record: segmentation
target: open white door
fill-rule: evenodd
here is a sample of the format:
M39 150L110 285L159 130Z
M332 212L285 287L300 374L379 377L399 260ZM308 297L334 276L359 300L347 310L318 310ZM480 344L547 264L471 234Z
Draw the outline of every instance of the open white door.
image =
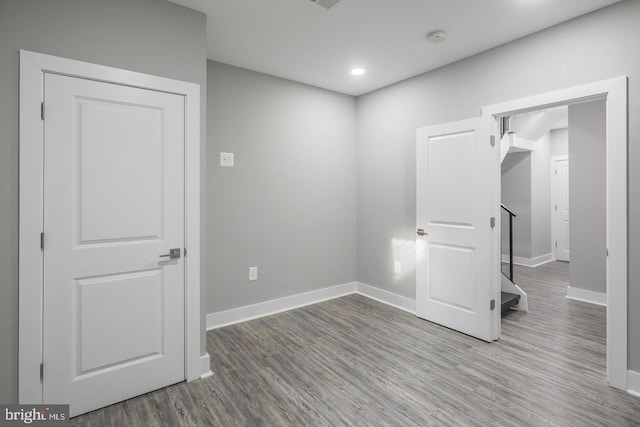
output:
M182 253L185 242L185 181L184 177L185 109L184 96L53 74L45 74L44 169L44 277L43 401L47 403L69 403L72 417L185 379L185 279Z
M417 131L417 269L416 310L417 316L486 341L492 341L492 311L495 288L493 271L496 265L492 257L492 236L494 232L492 217L494 149L490 143L487 124L481 117L457 122L421 128Z

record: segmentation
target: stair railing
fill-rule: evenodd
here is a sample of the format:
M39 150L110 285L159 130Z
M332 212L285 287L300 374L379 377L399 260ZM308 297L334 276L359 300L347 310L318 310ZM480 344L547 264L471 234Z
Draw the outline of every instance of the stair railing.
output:
M501 202L501 208L507 213L509 217L509 222L508 220L509 226L509 275L507 276L512 283L513 281L513 224L513 220L517 215L511 210L503 204Z

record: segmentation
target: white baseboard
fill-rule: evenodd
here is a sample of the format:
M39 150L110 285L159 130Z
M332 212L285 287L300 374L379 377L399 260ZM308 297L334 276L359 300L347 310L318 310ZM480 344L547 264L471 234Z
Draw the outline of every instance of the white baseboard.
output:
M214 313L206 315L206 329L210 330L262 317L317 303L355 293L408 312L415 315L416 304L415 300L359 282L352 282L344 284L286 297ZM202 365L204 373L205 362L203 360ZM206 365L208 369L208 354Z
M640 397L640 372L633 371L629 370L627 377L627 389L628 393L638 397Z
M356 286L356 282L352 282L326 288L281 298L223 311L209 314L206 317L206 329L210 330L278 313L354 293Z
M533 268L545 264L554 260L553 253L547 254L532 258L527 258L514 256L513 261L515 265L525 266ZM502 262L507 263L509 262L509 258L508 254L502 254Z
M210 355L206 352L205 355L200 357L200 371L201 373L200 378L203 379L209 377L213 375L213 373L210 368Z
M594 304L606 307L607 303L607 297L606 293L602 293L569 286L568 285L566 298L578 301Z
M408 312L415 315L416 309L416 300L406 297L362 283L356 281L355 292L369 298L383 303Z

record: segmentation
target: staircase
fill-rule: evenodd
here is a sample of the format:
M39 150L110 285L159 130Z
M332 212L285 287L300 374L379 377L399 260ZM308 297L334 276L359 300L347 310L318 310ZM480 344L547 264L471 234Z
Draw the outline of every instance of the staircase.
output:
M502 136L501 141L500 150L501 148L501 163L508 153L523 152L530 151L534 151L536 147L536 142L534 141L519 137L513 132L507 132Z
M535 151L538 140L553 128L566 127L567 114L566 107L556 107L548 109L521 114L514 116L501 118L500 126L501 130L500 134L501 138L500 146L501 154L501 163L509 153ZM508 215L509 231L509 255L508 274L502 271L501 282L501 309L503 313L510 309L528 311L527 294L514 282L513 267L513 220L517 215L502 203L502 211Z
M501 204L502 210L508 214L509 230L509 271L508 275L501 270L502 274L501 279L501 312L503 313L509 309L522 310L528 312L528 306L527 295L513 280L513 219L517 216L510 209L503 204Z
M567 127L567 107L557 107L549 109L542 110L510 117L509 116L501 118L501 162L505 157L509 153L533 151L536 149L536 141L552 129L563 127Z
M521 296L517 294L514 294L506 292L501 292L501 312L503 313L509 309L518 306Z

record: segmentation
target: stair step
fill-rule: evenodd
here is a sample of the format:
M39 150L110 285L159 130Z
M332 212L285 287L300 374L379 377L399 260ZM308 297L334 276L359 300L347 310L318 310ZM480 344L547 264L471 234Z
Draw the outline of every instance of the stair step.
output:
M501 292L501 312L504 313L505 311L518 304L520 300L520 295L505 292Z

